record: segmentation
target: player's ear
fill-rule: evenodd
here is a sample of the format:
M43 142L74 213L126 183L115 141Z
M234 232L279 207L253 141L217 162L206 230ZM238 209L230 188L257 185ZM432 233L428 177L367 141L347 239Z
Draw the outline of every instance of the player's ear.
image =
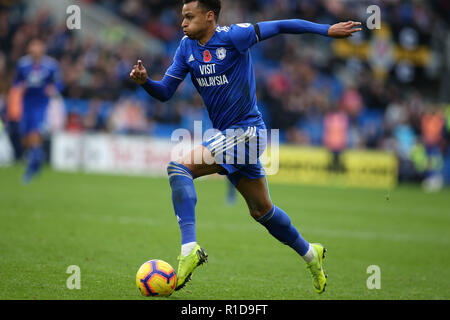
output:
M215 15L213 11L211 10L207 12L206 15L207 21L209 21L214 22L215 18Z

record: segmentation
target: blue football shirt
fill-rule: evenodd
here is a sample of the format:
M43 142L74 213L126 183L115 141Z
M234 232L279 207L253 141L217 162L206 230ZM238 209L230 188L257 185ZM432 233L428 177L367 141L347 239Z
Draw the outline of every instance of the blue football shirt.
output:
M60 71L58 63L50 57L46 56L43 57L40 62L35 63L30 56L25 56L18 61L16 76L14 81L14 85L22 84L25 89L23 100L24 109L26 110L32 108L44 108L47 106L49 99L45 91L47 86L53 83L59 91L62 86Z
M218 26L212 38L203 46L196 40L192 40L185 36L181 41L176 53L172 64L165 74L183 81L188 73L190 73L192 82L203 99L214 127L219 130L224 130L230 128L256 126L266 128L257 106L255 77L249 48L259 41L253 25L249 24L236 24L229 27Z

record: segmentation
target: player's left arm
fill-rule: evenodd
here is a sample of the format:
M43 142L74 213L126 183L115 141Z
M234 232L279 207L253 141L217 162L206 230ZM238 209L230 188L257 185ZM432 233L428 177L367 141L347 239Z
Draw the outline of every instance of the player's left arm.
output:
M338 23L333 25L325 24L320 24L300 19L291 19L289 20L267 21L255 24L255 31L260 41L267 39L280 34L296 34L311 33L336 38L343 38L352 36L353 33L361 31L361 23L352 21Z
M258 42L265 40L280 34L296 34L311 33L336 38L348 37L353 35L353 33L361 31L361 23L351 21L338 23L333 25L325 24L321 24L299 19L291 19L289 20L283 20L259 22L253 25L247 23L235 24L230 27L230 39L236 48L242 53Z

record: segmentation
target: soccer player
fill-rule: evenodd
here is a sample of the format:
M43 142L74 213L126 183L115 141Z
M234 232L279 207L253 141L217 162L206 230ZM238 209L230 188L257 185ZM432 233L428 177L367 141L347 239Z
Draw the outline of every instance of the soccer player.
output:
M351 21L330 25L318 24L299 19L261 22L254 24L236 24L229 27L217 25L221 7L221 0L184 0L182 11L183 20L181 25L185 35L176 52L174 60L161 81L148 80L147 72L140 59L130 74L131 79L142 86L150 95L162 101L167 101L173 96L178 86L190 72L192 82L202 97L209 113L213 125L219 132L204 142L181 159L170 162L167 168L172 194L173 207L181 230L181 253L179 258L177 290L182 289L190 279L195 268L207 260L207 252L197 244L195 225L195 209L197 198L193 180L199 177L217 173L225 175L242 195L245 199L252 217L266 228L271 235L294 250L304 259L311 274L315 291L321 293L325 290L326 276L323 270L323 261L325 249L321 244L307 242L293 225L289 217L283 210L272 203L264 170L259 160L251 162L252 155L260 156L264 150L266 142L265 125L258 109L255 91L255 81L249 47L279 34L299 34L307 32L332 37L348 37L361 30L360 23Z
M28 149L26 170L23 176L23 181L26 185L39 172L45 159L44 151L42 146L43 140L43 135L46 129L46 116L49 97L55 94L61 89L62 83L60 79L59 66L55 60L45 54L46 49L45 44L42 40L36 38L31 40L28 46L29 54L21 58L18 62L16 76L13 85L14 89L20 89L23 93L23 109L22 118L20 124L20 129L24 145Z

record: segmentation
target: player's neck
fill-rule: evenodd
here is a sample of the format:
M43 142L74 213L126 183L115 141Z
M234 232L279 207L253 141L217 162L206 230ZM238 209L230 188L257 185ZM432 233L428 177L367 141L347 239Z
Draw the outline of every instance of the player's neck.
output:
M31 58L34 64L39 64L41 61L43 57L42 56L36 57L38 56L31 56Z
M203 36L198 39L198 42L202 45L204 46L214 35L217 27L217 25L215 24L211 26L212 27L208 29Z

